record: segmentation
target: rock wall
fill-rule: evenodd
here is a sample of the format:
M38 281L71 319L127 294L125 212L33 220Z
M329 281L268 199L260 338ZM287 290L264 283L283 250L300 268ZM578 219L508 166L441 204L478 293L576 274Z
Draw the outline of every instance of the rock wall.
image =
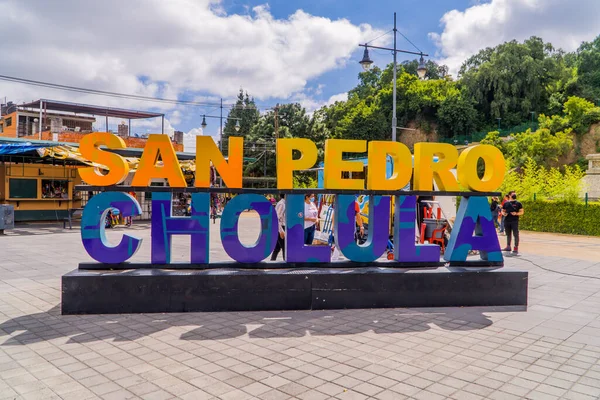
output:
M398 141L406 145L412 152L414 149L414 144L421 142L437 142L439 137L434 126L431 127L431 132L427 133L417 126L416 122L412 122L404 129L397 129L397 135Z

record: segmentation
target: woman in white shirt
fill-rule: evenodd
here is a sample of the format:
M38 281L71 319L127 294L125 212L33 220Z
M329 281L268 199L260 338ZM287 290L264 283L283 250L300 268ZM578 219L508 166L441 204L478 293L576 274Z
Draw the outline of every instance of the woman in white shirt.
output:
M314 239L315 233L318 214L317 208L315 204L315 194L305 194L304 219L304 245L312 245Z

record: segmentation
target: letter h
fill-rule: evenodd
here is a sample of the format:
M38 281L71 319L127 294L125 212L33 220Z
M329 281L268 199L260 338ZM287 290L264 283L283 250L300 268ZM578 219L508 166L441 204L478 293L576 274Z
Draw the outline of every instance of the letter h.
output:
M171 264L171 235L191 235L191 264L204 264L209 262L209 219L210 193L193 193L191 204L191 217L172 217L172 194L165 192L153 192L152 197L151 240L151 259L153 264Z

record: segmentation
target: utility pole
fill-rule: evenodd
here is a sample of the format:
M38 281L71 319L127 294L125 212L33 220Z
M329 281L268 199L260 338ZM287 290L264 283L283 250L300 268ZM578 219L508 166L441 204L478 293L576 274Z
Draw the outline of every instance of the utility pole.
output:
M279 105L278 103L275 107L274 112L274 120L275 138L278 139L279 137L279 126L278 117Z
M222 145L223 139L223 100L221 97L220 102L220 136L219 147L222 154L223 151L223 143Z
M393 48L388 48L371 45L367 43L358 45L365 48L363 59L358 63L361 64L365 71L368 71L373 63L369 56L368 48L370 48L391 51L393 55L393 101L392 124L392 141L396 142L397 124L397 118L396 114L397 112L396 101L397 93L396 95L397 87L397 53L402 53L418 55L420 56L419 64L417 70L417 74L420 79L424 79L427 72L427 68L423 57L428 55L424 53L417 48L418 52L401 50L397 49L397 31L396 13L394 13L394 21L393 36L394 34ZM413 44L415 48L417 47Z
M397 121L396 109L396 105L397 87L396 89L397 81L397 45L396 38L397 34L396 17L396 12L394 12L394 25L393 32L394 38L393 43L393 103L392 126L392 141L396 143Z
M264 167L263 168L263 174L265 178L267 175L267 164L266 160L267 156L267 144L265 144L263 158Z

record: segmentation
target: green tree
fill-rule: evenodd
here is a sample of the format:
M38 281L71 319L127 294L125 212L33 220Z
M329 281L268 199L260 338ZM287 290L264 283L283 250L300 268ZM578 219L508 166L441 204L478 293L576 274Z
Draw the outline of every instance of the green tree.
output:
M560 157L567 155L573 147L573 141L570 133L570 129L552 134L549 129L542 128L533 133L529 129L525 132L517 134L514 138L506 143L506 155L513 167L519 168L524 166L529 158L538 165L547 167L558 161Z
M255 104L254 99L250 97L248 93L240 89L236 103L229 112L223 131L222 140L223 140L222 147L223 153L224 155L228 154L228 138L231 136L238 136L246 138L250 134L251 129L258 121L260 114L258 109ZM235 130L236 123L239 123L239 131Z
M475 130L477 123L477 111L475 110L473 102L469 99L457 94L454 94L442 100L437 112L438 132L442 137L450 137L469 134Z
M307 114L306 110L298 103L291 103L279 106L277 112L279 138L308 138L314 142L319 150L319 159L323 160L324 141L330 137L329 131L323 120L324 118L322 113ZM252 127L247 139L247 143L245 147L245 152L250 157L258 159L246 167L245 173L250 176L264 176L266 167L267 176L275 176L276 167L275 146L275 110L270 110L261 116L257 122Z
M491 145L496 147L501 150L502 153L506 155L507 151L506 141L502 139L498 131L491 131L493 132L488 132L488 133L485 138L481 140L481 144Z
M583 134L587 132L591 123L597 122L600 116L600 108L594 106L594 104L582 98L573 96L568 98L567 102L564 105L564 114L573 130L578 134Z
M591 42L583 42L576 52L574 63L578 71L578 83L581 96L597 104L600 102L600 35Z
M449 79L448 71L448 67L445 65L441 65L432 60L427 60L425 64L427 71L424 78L428 80L433 79L435 80L440 79ZM413 75L418 76L417 70L420 62L416 59L408 61L410 60L402 62L402 66L405 72Z
M555 50L551 44L543 42L541 38L533 37L522 43L515 41L507 42L492 48L485 49L468 59L460 69L461 84L475 101L479 110L487 121L491 123L501 117L505 125L516 125L528 119L530 112L547 112L551 94L547 91L547 87L564 75L565 64L563 58L563 52Z

